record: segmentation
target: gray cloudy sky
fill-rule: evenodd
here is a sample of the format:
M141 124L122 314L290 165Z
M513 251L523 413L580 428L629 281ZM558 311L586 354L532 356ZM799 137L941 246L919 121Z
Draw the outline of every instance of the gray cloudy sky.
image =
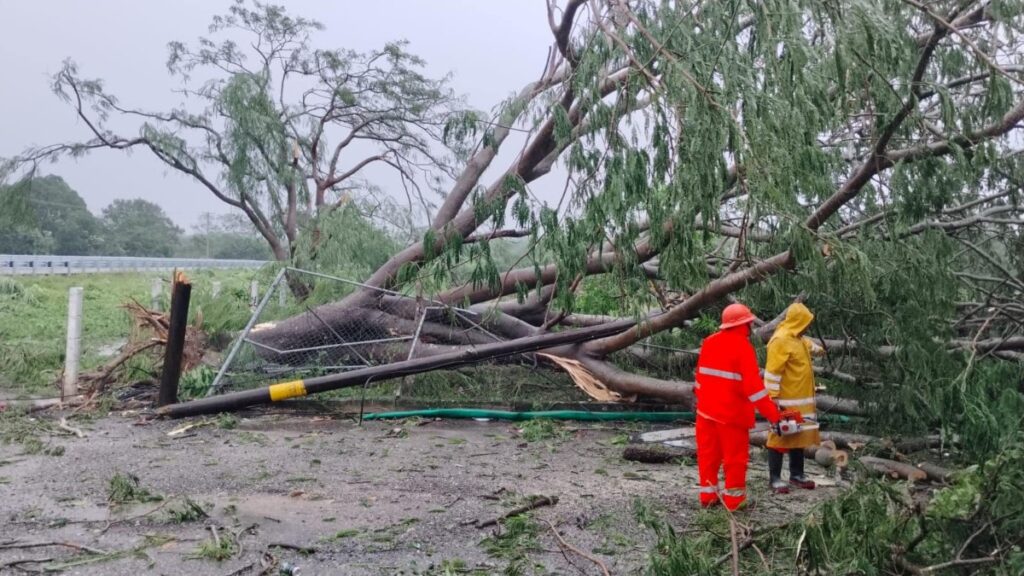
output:
M50 77L68 56L77 62L84 77L105 79L106 87L126 105L150 109L168 108L180 102L171 91L177 83L165 73L166 45L171 40L191 41L204 33L212 15L225 12L230 0L133 1L129 0L0 0L0 157L16 155L28 146L88 138L88 133L69 107L50 92ZM327 27L313 42L317 47L368 50L395 39L409 39L411 51L426 59L431 75L452 73L454 90L467 96L472 106L486 111L541 73L550 39L543 0L342 0L331 2L308 0L276 0L293 14L317 19ZM141 151L129 156L115 151L101 151L76 161L68 159L42 169L63 176L84 198L95 214L115 198L141 197L159 203L180 225L191 226L202 211L222 212L226 209L198 185Z

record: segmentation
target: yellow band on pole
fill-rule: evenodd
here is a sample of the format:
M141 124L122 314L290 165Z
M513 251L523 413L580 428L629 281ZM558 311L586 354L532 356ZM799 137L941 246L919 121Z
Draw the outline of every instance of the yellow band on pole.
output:
M274 402L291 398L305 396L307 393L305 386L304 381L300 380L293 381L275 384L269 387L270 399Z

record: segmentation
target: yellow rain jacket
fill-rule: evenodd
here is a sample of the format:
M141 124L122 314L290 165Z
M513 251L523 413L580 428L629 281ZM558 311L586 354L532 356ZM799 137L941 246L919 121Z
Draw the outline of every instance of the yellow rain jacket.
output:
M770 432L767 444L769 448L784 450L807 447L820 443L820 435L817 426L814 377L811 356L823 354L823 349L801 335L815 318L808 308L800 303L794 303L788 309L784 321L778 326L768 344L764 383L769 395L777 404L780 410L798 410L804 418L804 430L796 434L783 437Z

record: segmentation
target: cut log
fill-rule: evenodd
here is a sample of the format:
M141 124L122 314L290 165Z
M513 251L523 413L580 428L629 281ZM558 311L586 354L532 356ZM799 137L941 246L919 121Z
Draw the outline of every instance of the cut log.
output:
M918 468L926 473L929 480L942 483L947 483L952 480L955 473L956 472L928 462L922 462L917 465Z
M820 435L823 441L832 441L836 447L844 449L857 450L869 444L881 445L885 443L883 439L878 437L867 435L853 433L835 432L822 432Z
M905 454L913 453L932 448L938 447L942 445L942 437L939 435L931 435L929 436L903 439L895 443L894 447L896 451Z
M647 463L661 463L678 461L684 459L691 459L696 457L697 451L695 447L687 446L670 446L662 444L645 444L643 445L631 445L626 447L623 451L622 457L626 460Z
M928 475L925 471L908 464L880 458L868 456L858 458L868 471L878 475L907 480L913 482L921 482L928 479Z
M837 449L833 447L821 446L811 446L804 450L806 456L812 458L817 463L823 467L830 467L835 466L839 468L846 468L849 462L849 457L846 451Z

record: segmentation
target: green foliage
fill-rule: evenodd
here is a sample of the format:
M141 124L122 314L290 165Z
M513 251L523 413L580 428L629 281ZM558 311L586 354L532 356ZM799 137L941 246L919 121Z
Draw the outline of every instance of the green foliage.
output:
M107 231L103 230L97 218L90 213L83 199L58 175L27 178L11 186L0 186L0 205L4 206L4 215L0 217L0 253L30 254L89 255L101 252Z
M237 428L239 421L237 417L229 413L223 413L217 416L217 427L226 430L231 430Z
M647 574L654 576L667 576L681 574L713 574L713 557L711 536L706 532L699 533L694 537L682 536L654 509L642 499L635 499L634 504L634 515L638 523L654 532L657 539L648 561Z
M497 533L483 540L481 545L487 554L495 558L506 560L507 564L502 573L508 576L519 576L527 574L531 567L528 553L538 547L538 537L540 526L527 514L520 514L506 519L500 524L501 528Z
M183 401L205 397L216 375L216 370L209 366L204 364L196 367L181 375L179 383L179 400Z
M170 523L186 523L198 521L207 518L208 515L201 505L186 497L179 502L169 507L166 512L167 521Z
M39 454L50 456L60 456L64 454L64 447L52 445L48 439L44 440L44 436L50 435L54 428L48 421L34 417L21 411L13 409L8 409L0 412L0 445L17 444L21 446L22 453L30 455Z
M182 230L176 226L158 205L141 199L127 200L119 199L103 210L102 223L106 236L104 247L105 255L120 256L141 256L168 257L172 255L179 242Z
M190 557L196 559L203 559L221 562L229 559L235 556L239 549L238 543L233 535L229 531L225 530L217 533L217 535L203 541L192 553Z
M363 210L357 205L349 204L341 208L325 212L309 225L298 241L295 262L297 267L349 279L365 279L399 249L400 245L389 233L364 215ZM350 286L327 282L321 282L316 285L310 303L325 302L343 295L338 290L351 290Z
M859 486L856 490L825 504L806 519L798 528L806 532L804 561L807 568L825 573L858 573L868 575L886 573L885 567L891 562L893 546L906 539L907 532L897 512L901 510L902 498L893 488L881 483L868 483Z
M568 433L561 424L553 420L540 418L525 421L520 427L520 433L523 439L529 442L536 442L552 440L563 440L568 437Z
M161 496L152 493L141 485L138 477L130 473L125 474L118 472L110 480L108 486L108 501L113 504L126 504L135 502L142 503L162 500Z
M955 559L993 558L971 565L972 574L1008 575L1018 573L1023 558L1019 540L1024 520L1024 510L1019 495L1024 487L1024 454L1019 446L983 465L969 470L952 486L936 492L929 503L915 502L900 484L874 481L858 483L837 497L821 503L803 517L787 523L755 530L754 540L759 550L773 553L764 555L751 550L740 550L740 574L861 574L866 576L902 573L901 564L915 566L925 574L937 571L933 568ZM657 539L650 556L647 573L658 576L725 573L731 549L729 516L719 510L700 513L685 535L678 533L652 505L638 499L633 506L637 521L654 532Z
M985 535L986 539L1011 541L1024 533L1024 501L1020 496L1024 491L1024 445L1017 443L982 464L972 466L958 475L954 484L939 491L935 496L927 511L929 518L938 522L943 529L965 539L970 534L967 530L988 525L992 533ZM986 548L985 541L975 543L981 550Z
M338 541L350 538L359 535L362 531L358 529L344 529L321 539L325 541L331 542Z

